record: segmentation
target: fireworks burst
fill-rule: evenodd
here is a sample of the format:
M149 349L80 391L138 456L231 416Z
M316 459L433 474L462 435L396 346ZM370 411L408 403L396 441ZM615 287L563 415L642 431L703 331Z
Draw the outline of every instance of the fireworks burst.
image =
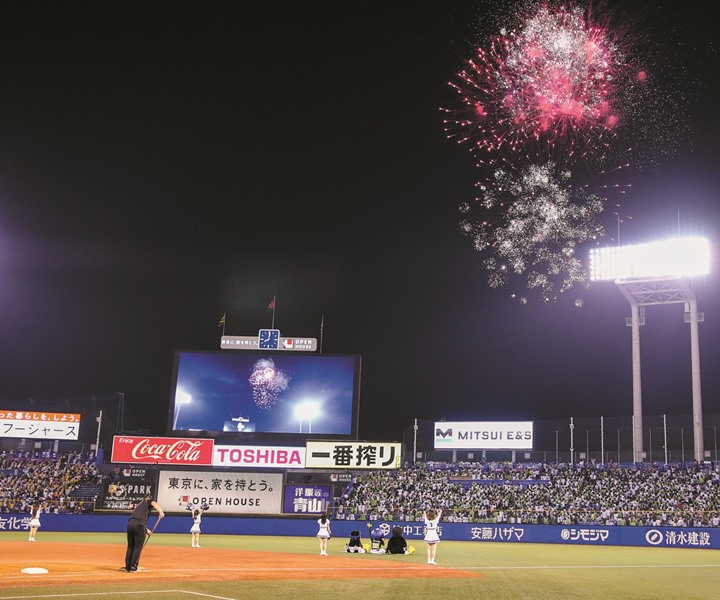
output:
M590 277L577 251L579 245L589 242L595 242L605 236L604 228L597 223L597 217L603 210L603 200L596 195L575 193L569 185L570 172L558 172L553 163L542 165L531 165L517 178L501 170L497 170L495 185L483 188L479 200L486 214L496 213L496 220L476 222L466 219L460 222L461 230L472 239L477 251L491 250L493 255L484 261L490 287L497 288L508 285L511 276L524 276L528 290L540 290L544 302L555 302L560 293L566 292L577 285L584 286ZM469 214L471 207L466 204L460 209ZM523 296L519 300L527 303L527 298Z
M443 109L447 136L472 150L480 170L478 202L461 204L461 230L472 239L476 249L489 255L483 262L491 288L506 287L513 278L521 277L529 290L539 291L542 301L551 302L574 287L589 288L588 275L580 256L582 244L595 243L606 235L599 219L609 193L623 191L624 186L609 180L636 158L639 146L670 149L671 144L658 144L659 127L666 126L667 133L677 129L679 104L676 98L659 90L637 59L649 59L649 54L638 51L643 38L630 35L630 29L596 6L530 0L518 6L485 47L477 47L451 85L460 100L458 109ZM476 220L471 213L479 209L483 215ZM600 179L601 185L587 185Z
M462 109L446 112L452 116L445 121L448 136L464 144L470 144L483 162L496 160L498 154L520 156L538 161L551 159L559 165L578 158L599 162L607 158L618 126L623 124L626 109L637 103L636 97L643 94L648 74L631 62L627 42L612 30L591 21L587 11L579 6L572 7L528 4L514 16L515 25L490 40L489 49L479 48L450 85L459 93Z
M252 387L252 393L254 401L259 408L267 410L273 406L277 400L278 394L288 388L290 377L277 368L272 359L260 359L253 366L253 371L248 380Z

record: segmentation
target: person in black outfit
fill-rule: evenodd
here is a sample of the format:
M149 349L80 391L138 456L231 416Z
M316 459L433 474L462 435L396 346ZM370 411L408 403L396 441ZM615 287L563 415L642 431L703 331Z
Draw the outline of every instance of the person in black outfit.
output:
M365 549L363 547L359 530L352 530L350 534L350 538L346 546L346 552L351 553L365 553Z
M386 551L389 554L408 554L408 546L406 541L402 534L402 528L398 526L392 528L392 537L388 541Z
M165 516L164 512L158 503L154 501L150 495L146 495L142 501L136 505L128 521L127 528L127 547L125 559L125 571L130 572L137 571L140 557L147 536L152 535L152 533L147 527L150 512L154 509L158 512L158 521Z

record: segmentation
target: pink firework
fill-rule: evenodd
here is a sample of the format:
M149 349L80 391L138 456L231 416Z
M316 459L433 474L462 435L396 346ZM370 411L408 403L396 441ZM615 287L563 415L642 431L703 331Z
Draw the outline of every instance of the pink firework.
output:
M472 144L482 162L492 164L494 153L509 154L534 160L551 158L560 163L592 155L593 162L604 159L617 128L623 124L623 110L646 80L646 74L631 64L626 51L628 45L616 32L591 20L589 12L580 7L554 6L543 3L526 5L516 17L518 24L511 30L504 29L491 39L488 49L479 48L451 84L460 96L462 109L458 111L445 110L454 117L445 121L448 135L462 143Z
M290 377L276 367L273 359L260 359L253 366L253 371L248 380L252 388L253 398L258 408L266 410L270 409L276 403L278 394L288 388Z
M529 292L538 292L543 302L555 302L559 295L590 287L582 259L586 246L597 244L605 235L606 228L600 223L605 204L630 187L616 178L632 164L653 164L655 155L670 154L681 130L682 94L666 92L647 70L661 65L665 80L673 81L671 63L657 58L664 54L651 35L630 34L635 30L626 14L614 15L593 0L582 6L570 0L525 0L483 47L477 47L451 85L459 97L458 109L444 109L447 136L473 150L480 172L475 202L462 202L460 229L486 257L484 263L490 287L501 288L520 281L526 291L512 295L525 303ZM644 70L633 64L642 56ZM575 297L575 306L582 306L582 299Z

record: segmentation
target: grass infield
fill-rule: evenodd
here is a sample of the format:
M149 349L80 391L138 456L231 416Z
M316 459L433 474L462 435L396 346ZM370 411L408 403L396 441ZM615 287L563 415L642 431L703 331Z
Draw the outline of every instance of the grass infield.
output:
M125 533L108 534L44 532L40 530L35 543L28 542L26 532L0 532L0 598L82 598L88 600L128 600L149 591L153 598L234 600L255 598L293 600L298 597L326 600L362 595L391 600L415 600L419 598L556 600L571 599L701 599L720 598L720 553L716 550L446 541L439 544L436 567L427 565L424 542L414 542L416 553L405 556L364 554L351 556L343 551L346 539L331 538L328 557L320 557L317 539L309 537L201 535L201 549L190 548L190 535L155 533L144 549L139 573L124 573ZM25 568L45 569L48 573L24 574Z

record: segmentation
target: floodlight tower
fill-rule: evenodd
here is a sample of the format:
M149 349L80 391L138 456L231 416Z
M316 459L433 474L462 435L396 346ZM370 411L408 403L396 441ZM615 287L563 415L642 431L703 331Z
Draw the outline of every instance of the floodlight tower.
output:
M179 416L180 412L182 406L190 404L192 401L192 396L180 388L177 388L176 395L174 412L173 429L176 430Z
M320 414L320 407L318 402L311 400L306 400L295 406L295 413L299 421L299 429L302 434L302 425L303 421L307 421L308 425L308 433L312 433L312 419Z
M689 286L687 277L708 274L710 267L710 254L708 240L701 238L680 238L661 242L590 250L591 280L600 281L613 280L631 305L631 316L626 323L632 327L633 402L633 462L642 462L643 454L641 381L639 327L645 324L645 306L664 304L685 303L685 322L690 323L694 446L694 458L699 461L703 460L704 450L700 368L698 322L704 321L704 314L698 312L696 298Z

